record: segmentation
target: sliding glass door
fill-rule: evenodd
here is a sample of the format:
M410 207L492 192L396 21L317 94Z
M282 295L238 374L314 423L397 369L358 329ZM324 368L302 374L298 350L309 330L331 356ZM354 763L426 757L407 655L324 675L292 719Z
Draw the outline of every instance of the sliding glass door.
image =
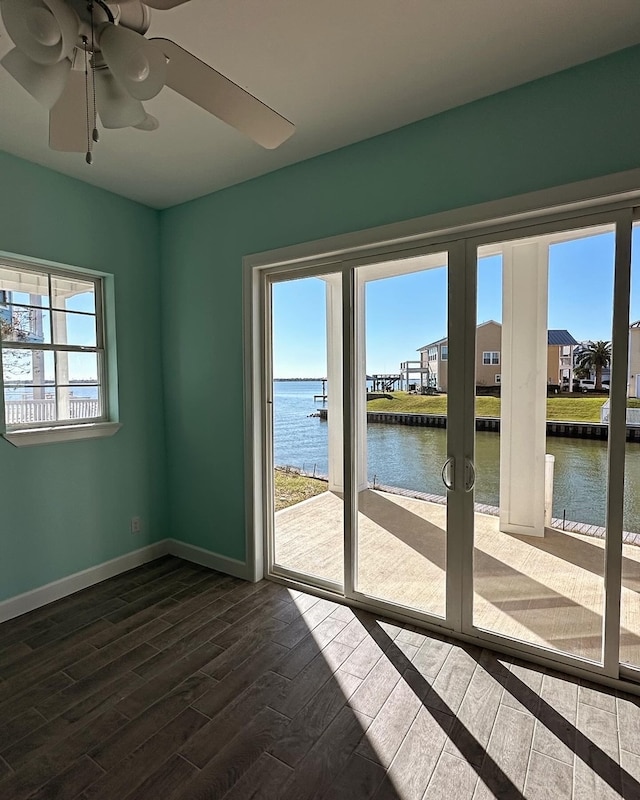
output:
M475 326L476 351L475 370L475 459L478 478L475 493L473 573L474 577L473 626L520 642L602 663L608 472L607 428L601 422L609 403L610 365L595 378L594 358L611 359L615 241L614 223L586 228L570 229L482 245L477 248L478 299Z
M269 466L269 570L276 575L295 578L425 619L433 619L454 629L459 615L459 584L454 590L460 554L447 532L456 521L464 477L462 450L463 303L450 311L464 284L464 247L431 247L402 258L381 258L372 263L343 263L339 272L275 274L265 283L268 310L267 399ZM352 309L345 319L343 308Z
M267 496L272 515L269 547L272 570L277 574L307 580L315 585L340 590L343 584L344 521L342 391L342 284L340 272L291 278L279 276L268 284L269 333L270 353L267 363L267 413L270 431L269 441L270 461Z
M355 460L354 498L357 510L351 538L354 595L444 619L447 615L447 553L450 489L453 485L454 457L448 443L450 394L448 372L457 370L459 353L455 342L450 348L448 322L449 253L445 250L397 260L354 266L355 316L354 379L351 383L353 394Z
M274 269L264 276L266 464L268 573L325 589L371 608L398 613L493 644L617 678L621 660L627 670L640 670L640 519L636 519L636 461L640 460L640 419L634 429L640 359L635 352L640 306L630 305L631 210L624 210L467 235L394 252L348 258L327 265Z

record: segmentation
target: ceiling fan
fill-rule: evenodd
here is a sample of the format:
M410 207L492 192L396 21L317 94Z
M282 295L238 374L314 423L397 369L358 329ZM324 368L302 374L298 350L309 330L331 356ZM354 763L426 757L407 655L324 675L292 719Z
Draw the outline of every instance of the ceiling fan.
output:
M135 128L148 131L156 130L160 122L146 112L142 101L151 99L167 86L268 149L277 148L295 132L295 126L269 107L177 44L167 39L145 37L150 25L150 9L169 10L190 0L119 0L0 0L0 13L6 29L15 46L0 62L5 69L38 101L50 110L49 145L52 149L69 152L87 152L87 163L92 163L92 145L98 141L97 117L105 128Z

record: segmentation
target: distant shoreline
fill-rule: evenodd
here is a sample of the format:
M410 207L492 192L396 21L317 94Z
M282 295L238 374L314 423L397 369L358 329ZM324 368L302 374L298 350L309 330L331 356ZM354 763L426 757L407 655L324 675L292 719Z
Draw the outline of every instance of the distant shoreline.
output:
M320 382L328 380L325 378L308 377L302 378L275 378L273 382Z

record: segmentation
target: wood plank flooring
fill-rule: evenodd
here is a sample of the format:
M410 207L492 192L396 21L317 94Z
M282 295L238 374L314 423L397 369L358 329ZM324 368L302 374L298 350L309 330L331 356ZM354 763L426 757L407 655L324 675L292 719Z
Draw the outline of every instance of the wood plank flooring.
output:
M260 800L478 800L482 798L573 799L640 798L640 700L503 658L477 647L466 646L265 581L253 585L176 559L164 558L0 626L0 799L5 800Z

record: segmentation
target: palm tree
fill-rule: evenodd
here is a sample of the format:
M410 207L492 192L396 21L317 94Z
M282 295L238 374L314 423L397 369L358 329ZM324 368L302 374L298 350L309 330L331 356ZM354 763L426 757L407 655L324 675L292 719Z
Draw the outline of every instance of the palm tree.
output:
M590 341L585 345L576 358L576 369L595 370L595 391L602 391L602 373L603 369L610 366L611 362L611 342L599 340L595 342Z

